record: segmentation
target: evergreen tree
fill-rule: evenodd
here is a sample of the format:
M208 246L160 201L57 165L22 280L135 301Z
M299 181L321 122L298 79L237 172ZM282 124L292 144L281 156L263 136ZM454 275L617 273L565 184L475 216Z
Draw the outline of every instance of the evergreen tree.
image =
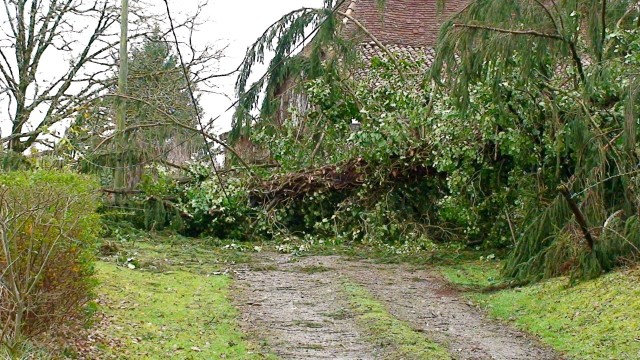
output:
M554 1L524 0L478 0L471 3L442 28L432 75L446 89L460 109L473 109L479 87L488 87L492 94L494 127L503 132L517 128L528 129L535 145L536 169L529 172L539 180L533 200L527 204L527 215L520 221L521 235L505 268L506 275L523 281L560 274L566 266L577 268L581 276L595 276L615 265L618 258L632 251L638 238L638 185L637 120L635 116L638 63L633 54L638 40L637 25L640 16L635 2L624 0L611 1L579 0ZM499 122L500 117L511 122Z
M198 136L196 115L187 88L188 84L169 43L160 36L160 32L156 29L152 36L132 51L129 67L128 80L128 93L126 97L127 118L124 130L126 141L124 149L119 149L115 143L115 112L118 95L115 95L115 89L107 96L96 101L95 105L79 115L69 131L69 140L75 153L74 157L80 156L90 160L84 164L91 168L92 164L115 166L117 158L124 157L131 173L128 180L130 187L138 181L145 166L155 162L179 165L189 160L202 149L202 139Z

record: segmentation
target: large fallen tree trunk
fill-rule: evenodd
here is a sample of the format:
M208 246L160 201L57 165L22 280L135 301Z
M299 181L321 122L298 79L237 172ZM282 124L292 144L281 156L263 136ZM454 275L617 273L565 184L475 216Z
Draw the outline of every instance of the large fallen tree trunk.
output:
M431 166L424 165L424 161L419 161L417 152L413 149L405 157L396 156L391 165L379 166L369 163L361 158L353 159L338 165L326 165L321 167L302 170L298 172L276 175L269 179L254 184L250 193L250 202L255 206L267 204L275 204L303 198L316 192L337 191L349 191L359 188L375 176L378 180L377 185L401 184L422 179L426 177L440 177L444 176Z

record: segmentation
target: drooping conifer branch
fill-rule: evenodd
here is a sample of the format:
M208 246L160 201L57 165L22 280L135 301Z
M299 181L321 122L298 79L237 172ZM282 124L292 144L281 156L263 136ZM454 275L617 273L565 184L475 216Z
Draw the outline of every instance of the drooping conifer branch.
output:
M522 30L506 29L489 26L472 24L454 23L453 26L458 28L460 27L472 29L476 29L492 31L509 34L516 35L526 35L543 37L550 38L558 40L564 40L560 35L551 33L546 33L534 30Z

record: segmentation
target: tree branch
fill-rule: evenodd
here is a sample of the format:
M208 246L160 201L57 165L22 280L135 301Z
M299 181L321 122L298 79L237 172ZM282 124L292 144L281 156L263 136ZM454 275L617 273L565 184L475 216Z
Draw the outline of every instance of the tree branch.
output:
M506 29L482 25L456 23L452 25L455 27L461 27L473 29L484 30L515 35L521 35L534 36L554 39L556 40L565 41L563 37L558 34L546 33L534 30L522 30Z

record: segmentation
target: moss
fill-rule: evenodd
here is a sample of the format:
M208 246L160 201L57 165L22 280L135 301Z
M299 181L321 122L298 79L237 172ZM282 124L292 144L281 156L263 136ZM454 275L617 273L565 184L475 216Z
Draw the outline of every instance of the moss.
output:
M445 348L427 338L423 334L413 330L410 326L391 315L382 304L377 301L362 287L352 283L346 282L343 287L353 309L357 316L358 323L362 326L370 337L372 342L385 348L386 359L452 359Z

